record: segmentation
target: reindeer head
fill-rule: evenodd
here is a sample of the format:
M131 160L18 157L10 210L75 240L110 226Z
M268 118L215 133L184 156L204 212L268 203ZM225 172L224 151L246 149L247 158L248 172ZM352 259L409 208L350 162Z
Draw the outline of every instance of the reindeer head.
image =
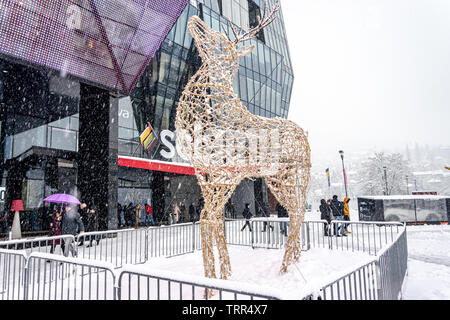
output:
M199 17L195 16L191 17L188 22L188 29L194 39L200 55L204 64L208 64L210 68L216 72L224 72L233 75L237 72L238 66L238 57L245 56L251 53L254 48L254 44L244 48L238 48L239 43L255 38L259 31L272 22L275 18L275 14L279 9L279 2L277 0L274 8L267 16L267 6L265 1L264 12L257 26L245 32L237 32L234 26L230 23L228 23L234 35L233 41L227 32L223 33L213 30L206 25Z

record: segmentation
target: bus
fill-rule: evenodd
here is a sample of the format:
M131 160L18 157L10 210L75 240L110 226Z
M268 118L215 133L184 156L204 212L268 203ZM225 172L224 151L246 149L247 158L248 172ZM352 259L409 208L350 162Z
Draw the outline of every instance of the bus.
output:
M392 195L388 196L363 196L357 197L358 203L359 221L392 221L405 222L408 224L448 224L450 217L450 196L426 195Z

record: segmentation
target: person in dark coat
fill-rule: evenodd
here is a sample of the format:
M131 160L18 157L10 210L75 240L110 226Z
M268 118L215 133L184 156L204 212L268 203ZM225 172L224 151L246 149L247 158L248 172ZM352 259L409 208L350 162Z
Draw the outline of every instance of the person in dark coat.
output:
M250 204L246 202L245 207L242 213L243 217L247 220L246 221L244 225L241 229L242 232L248 225L250 232L252 232L252 229L250 224L250 220L252 216L252 214L250 210Z
M86 203L82 203L79 208L78 211L80 215L80 217L84 224L88 223L87 222L88 209Z
M343 207L342 203L338 200L337 195L333 195L333 197L331 203L331 208L333 216L335 220L344 220L343 213ZM335 223L335 235L338 236L347 236L344 231L344 225L342 224Z
M64 209L62 216L62 225L61 229L62 231L62 235L72 235L76 236L79 231L79 234L83 234L85 230L83 222L81 221L80 214L71 206L67 205ZM69 250L75 258L77 256L77 252L73 245L72 240L67 240L63 242L61 246L64 252L65 257L69 255Z
M88 209L86 203L82 203L79 208L78 211L79 215L80 213L80 218L83 223L86 227L88 219ZM82 246L84 243L84 237L81 237L80 241L78 242L78 246Z
M127 227L132 226L133 222L134 211L134 207L131 201L130 203L123 208L124 214L125 226Z
M191 202L189 206L189 214L190 222L195 222L196 220L196 212L195 207L193 202Z
M50 236L58 236L62 235L62 217L59 211L57 210L56 210L52 221L50 224ZM61 241L63 240L59 239L54 239L56 240L52 240L52 244L50 249L50 253L53 254L55 249L56 245L61 245L62 250L64 251L63 248ZM47 260L48 263L51 260Z
M276 208L278 218L284 218L288 217L288 213L286 209L279 203L277 203ZM283 233L286 237L287 235L287 222L283 222L285 221L281 222L280 223L280 229L282 235Z
M269 218L270 216L270 209L267 203L263 203L262 206L261 211L261 215L264 217ZM273 232L274 228L271 224L266 221L265 220L263 224L263 228L262 232L264 232L266 231L266 227L269 226L269 227Z
M319 207L320 212L321 214L320 219L322 220L326 220L328 224L324 225L324 235L327 236L329 235L329 231L331 220L331 208L330 208L325 200L326 199L322 199L320 200L321 204Z
M200 218L201 214L202 211L204 206L204 202L203 198L200 198L198 202L197 210L196 219L197 221Z
M89 232L94 232L99 231L99 226L98 215L96 211L96 209L97 209L95 205L91 205L89 209L88 208L87 222L86 231ZM90 243L87 247L91 247L95 238L97 245L100 243L101 236L99 235L93 235L91 236L90 237Z
M123 218L122 213L123 215L123 209L121 204L119 203L118 202L117 209L118 226L118 228L121 228L123 226L124 222L123 223Z
M186 208L184 202L181 202L180 205L180 222L183 223L188 221L186 215Z
M8 235L8 225L7 221L8 216L8 212L9 211L5 210L0 213L0 234L4 234L5 236L6 239Z

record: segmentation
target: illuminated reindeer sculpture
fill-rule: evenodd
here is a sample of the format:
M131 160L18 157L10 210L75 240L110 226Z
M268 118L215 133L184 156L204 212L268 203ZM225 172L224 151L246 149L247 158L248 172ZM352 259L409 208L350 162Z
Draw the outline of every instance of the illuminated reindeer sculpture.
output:
M273 119L260 117L250 113L233 91L232 81L238 70L238 57L250 54L254 46L243 49L237 48L238 44L256 37L258 31L273 21L280 4L276 1L275 7L267 16L266 5L258 26L244 33L238 32L229 24L235 39L211 29L197 16L191 17L188 22L188 29L194 39L203 63L195 75L190 79L183 92L178 105L176 118L177 142L183 153L190 161L194 168L204 199L204 206L200 217L203 257L205 277L216 278L213 247L214 239L217 246L220 260L220 277L225 280L232 274L227 247L224 235L223 208L239 183L246 178L264 177L271 192L289 213L290 231L281 268L283 274L291 263L299 261L301 252L300 229L305 213L305 199L310 170L310 149L307 136L301 128L291 121L277 118Z

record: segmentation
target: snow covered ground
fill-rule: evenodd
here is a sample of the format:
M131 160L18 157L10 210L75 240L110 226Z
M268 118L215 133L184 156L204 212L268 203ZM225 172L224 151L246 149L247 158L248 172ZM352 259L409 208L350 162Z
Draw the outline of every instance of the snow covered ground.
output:
M314 287L317 282L327 278L331 275L344 270L352 270L352 266L359 265L367 260L370 256L366 253L358 252L336 251L320 248L315 248L302 253L301 262L291 267L288 273L283 275L279 273L284 251L279 249L253 249L249 247L235 246L229 246L229 252L232 270L232 275L230 280L248 284L274 288L284 292L293 299L303 297L310 287ZM151 259L145 264L145 268L150 268L175 272L182 272L183 274L197 276L203 274L202 251L170 258L159 258ZM219 263L216 258L216 274L220 270Z
M340 275L350 271L374 257L364 252L341 250L329 250L319 246L303 252L300 263L290 268L290 272L280 276L279 271L284 253L284 249L269 249L261 248L253 249L248 246L229 245L229 250L232 269L232 276L230 280L243 285L254 285L274 288L274 291L281 291L294 299L300 297L311 288L335 279ZM403 289L403 299L408 300L450 300L450 251L448 247L450 240L450 226L446 225L407 226L408 248L408 273ZM135 266L143 270L159 272L158 270L181 274L188 279L203 274L202 252L198 250L194 252L168 258L150 256L148 262ZM319 218L316 213L308 213L305 220L315 220ZM71 286L76 286L82 278L76 276L71 278ZM117 251L116 245L108 244L108 249L101 252ZM117 267L121 265L112 260L111 263ZM112 239L105 240L101 241L103 245ZM216 259L216 271L220 270ZM112 271L118 274L121 268ZM200 292L197 298L201 298L202 293ZM94 258L89 255L84 258ZM45 262L40 263L45 266Z
M407 226L408 252L408 275L405 283L403 300L450 300L450 225L442 225L436 226L430 225L428 226Z
M419 225L417 226L407 226L408 256L408 272L403 294L403 299L408 300L450 300L450 225ZM320 213L316 212L307 212L305 218L307 220L311 220L320 219ZM357 210L351 210L350 214L352 221L358 221L358 214Z

